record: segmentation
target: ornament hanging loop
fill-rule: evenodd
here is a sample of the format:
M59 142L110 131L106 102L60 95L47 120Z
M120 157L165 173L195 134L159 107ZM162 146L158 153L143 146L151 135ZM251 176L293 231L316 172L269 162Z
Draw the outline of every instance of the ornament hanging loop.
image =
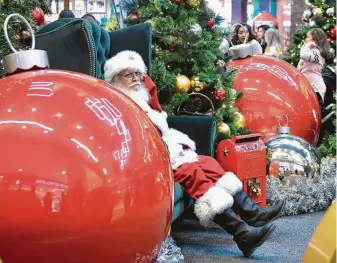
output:
M289 119L287 115L285 114L283 114L279 116L278 121L279 127L277 128L278 134L290 134L291 132L291 130L289 126L288 127L289 123ZM286 118L286 125L284 125L282 126L280 122L283 116Z
M285 114L283 114L279 116L278 121L279 127L283 127L282 126L280 123L281 120L283 116L286 118L286 125L283 125L287 127L288 127L289 123L289 119L287 115Z
M8 33L8 24L9 20L13 17L17 17L19 18L27 25L31 35L32 45L30 50L34 50L35 48L35 37L34 32L31 26L27 20L22 16L20 14L14 13L15 14L10 14L10 15L6 17L3 28L4 30L5 38L9 46L14 53L18 53L19 51L16 50L13 46L9 38Z

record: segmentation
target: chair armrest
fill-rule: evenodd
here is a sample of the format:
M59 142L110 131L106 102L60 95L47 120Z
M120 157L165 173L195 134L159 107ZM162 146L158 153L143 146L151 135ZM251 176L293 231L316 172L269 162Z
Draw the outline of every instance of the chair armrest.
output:
M216 123L214 117L210 116L169 116L168 121L169 127L176 129L188 135L196 144L197 152L199 155L203 155L210 156L214 157L215 144L216 132Z
M143 59L145 64L147 67L149 75L151 74L151 70L152 38L152 25L149 23L142 23L144 24L139 24L128 27L115 31L109 32L111 44L110 47L110 52L108 58L112 57L121 51L128 50L134 51L140 54Z

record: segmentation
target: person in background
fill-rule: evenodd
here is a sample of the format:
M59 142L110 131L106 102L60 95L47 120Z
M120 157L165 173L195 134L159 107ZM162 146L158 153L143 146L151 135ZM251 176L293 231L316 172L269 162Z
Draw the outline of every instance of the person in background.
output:
M332 55L330 51L330 46L325 33L322 29L318 28L313 28L308 31L305 43L300 50L300 60L297 67L308 80L313 87L317 95L321 105L323 105L326 92L326 86L323 79L322 74L323 69L325 65L325 60L330 58Z
M187 194L195 200L194 212L202 225L206 226L213 221L234 236L234 240L245 257L250 257L258 247L264 243L276 227L271 222L281 215L285 205L285 201L281 200L272 207L266 209L260 208L242 191L242 183L234 173L224 171L220 165L213 157L197 155L195 142L185 134L168 126L167 113L162 110L157 97L157 88L150 78L146 75L146 66L141 56L137 52L127 50L118 53L113 57L106 61L104 68L105 80L128 96L143 109L157 129L163 140L166 143L175 181L183 185ZM240 215L240 219L236 216L236 212Z
M265 40L265 33L270 27L267 25L260 25L257 30L257 34L258 40L262 48L262 52L264 53L267 46L267 44Z
M267 44L264 55L269 55L281 58L283 57L283 49L280 41L279 32L277 29L271 28L265 32L265 41Z
M59 18L57 19L70 18L75 18L75 17L74 13L70 10L64 9L66 10L62 10L59 15Z
M253 55L261 55L262 53L262 48L258 41L256 40L254 35L250 26L246 24L241 24L237 26L236 25L234 35L232 39L232 41L233 45L237 45L245 43L245 41L245 40L248 33L247 41L246 43L251 44L253 48Z

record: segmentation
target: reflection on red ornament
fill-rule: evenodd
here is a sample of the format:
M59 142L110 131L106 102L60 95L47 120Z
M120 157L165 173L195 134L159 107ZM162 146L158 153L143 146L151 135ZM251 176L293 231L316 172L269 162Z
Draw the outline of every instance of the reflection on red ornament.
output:
M207 23L210 28L212 28L215 24L215 20L216 19L212 18L207 22L209 23Z
M166 239L172 215L173 179L166 148L159 134L144 112L126 96L103 81L83 74L58 70L43 70L26 72L6 77L0 80L1 93L0 130L1 145L0 152L0 256L3 262L37 263L135 262L154 262L162 243Z
M133 13L129 15L128 18L128 19L132 20L130 19L139 19L139 14L137 13Z
M243 97L236 102L236 106L246 119L246 127L254 133L260 133L264 136L261 138L265 141L271 137L277 135L278 119L282 114L286 114L289 118L289 125L292 130L292 134L305 139L315 146L317 143L321 126L321 113L319 103L312 87L304 76L295 68L283 60L267 56L254 56L243 59L231 61L228 65L228 68L236 68L238 72L234 82L235 90L243 92Z
M181 2L181 0L171 0L172 3L180 4Z

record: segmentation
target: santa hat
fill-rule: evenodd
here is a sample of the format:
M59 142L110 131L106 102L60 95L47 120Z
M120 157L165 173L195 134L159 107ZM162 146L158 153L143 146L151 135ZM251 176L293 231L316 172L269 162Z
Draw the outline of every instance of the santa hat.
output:
M110 83L114 76L125 70L135 70L140 72L144 74L145 76L144 81L144 85L149 92L151 97L149 103L152 109L156 110L160 112L163 111L159 103L158 98L157 88L156 86L149 76L145 75L146 74L147 70L146 66L141 56L137 52L126 50L127 51L122 51L118 53L113 57L106 61L104 68L105 74L104 72L105 81Z
M146 66L142 58L137 52L126 50L127 51L122 51L118 53L114 56L108 60L106 62L104 68L104 75L105 81L109 82L110 83L114 76L125 70L135 70L144 74L146 74L147 70Z

